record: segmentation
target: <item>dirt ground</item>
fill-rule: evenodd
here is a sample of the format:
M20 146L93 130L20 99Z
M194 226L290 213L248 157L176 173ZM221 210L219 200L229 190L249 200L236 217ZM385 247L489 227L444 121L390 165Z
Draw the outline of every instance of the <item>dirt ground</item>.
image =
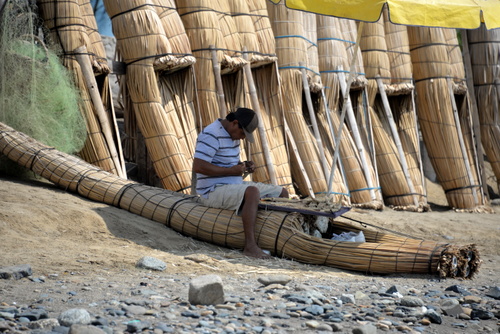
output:
M212 273L224 276L240 272L259 274L264 272L289 273L299 276L303 275L348 277L360 279L366 278L365 274L345 271L339 269L305 264L283 259L259 260L242 256L241 251L224 248L184 236L158 223L120 209L86 199L76 194L69 193L40 178L23 179L0 177L0 266L31 264L34 276L80 272L84 272L88 275L99 275L105 272L116 272L133 269L137 261L144 256L153 256L167 263L169 273L183 273L189 276ZM497 212L490 214L462 213L449 210L440 187L429 181L428 189L432 212L419 213L395 211L389 208L379 211L352 209L346 216L377 226L428 240L449 242L456 245L473 243L477 244L483 261L479 273L474 280L485 285L500 285L500 206L491 206ZM206 261L192 262L193 257L206 257Z

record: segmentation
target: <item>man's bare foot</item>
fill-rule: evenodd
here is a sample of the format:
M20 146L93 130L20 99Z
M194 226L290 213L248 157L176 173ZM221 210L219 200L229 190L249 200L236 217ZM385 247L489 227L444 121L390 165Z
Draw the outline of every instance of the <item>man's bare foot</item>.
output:
M243 249L243 254L247 256L256 258L261 259L268 259L272 257L257 246L253 246L255 247L245 247L244 251Z

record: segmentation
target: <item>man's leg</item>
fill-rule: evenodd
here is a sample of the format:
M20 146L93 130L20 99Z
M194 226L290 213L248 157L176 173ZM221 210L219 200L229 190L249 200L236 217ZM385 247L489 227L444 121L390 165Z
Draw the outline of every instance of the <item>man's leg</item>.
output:
M243 223L244 232L245 236L245 246L243 252L245 255L258 258L269 258L270 256L263 252L261 248L257 244L255 238L255 225L260 198L260 194L259 189L253 186L250 186L246 188L242 205L241 215Z

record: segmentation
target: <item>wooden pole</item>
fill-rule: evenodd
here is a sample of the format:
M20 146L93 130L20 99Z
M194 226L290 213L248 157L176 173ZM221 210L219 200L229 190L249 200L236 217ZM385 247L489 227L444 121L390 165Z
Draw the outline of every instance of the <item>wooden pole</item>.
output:
M211 51L212 57L212 64L214 72L216 86L219 104L220 117L225 118L227 114L227 109L223 87L221 76L220 64L217 57L217 51L214 45L210 45L209 47Z
M313 105L312 104L312 100L310 94L310 88L308 83L305 65L303 62L299 62L299 66L301 70L303 84L303 88L307 106L309 113L310 119L312 124L314 137L315 137L319 155L322 164L325 180L328 180L329 170L325 155L324 150L317 123Z
M356 121L350 98L345 79L345 74L341 71L339 71L339 78L342 96L347 97L347 102L346 106L348 119L350 127L360 158L363 171L372 200L376 200L373 181L370 172L366 158L366 154L365 150L359 131Z
M86 84L88 90L95 108L98 120L99 120L103 134L107 142L111 157L117 171L117 175L125 179L128 177L124 172L119 161L113 136L111 132L111 126L109 123L109 119L105 112L100 94L98 90L97 85L90 61L86 46L80 46L74 50L76 58L81 68ZM119 134L117 134L118 138Z
M459 117L453 90L451 79L447 77L447 82L450 96L456 128L460 147L463 155L464 161L468 176L475 203L478 206L478 200L477 193L474 187L474 179L470 167L469 160L462 133Z
M271 183L277 185L277 180L273 161L269 147L263 121L262 115L260 109L260 104L258 100L257 94L249 61L248 60L248 53L246 47L244 47L243 52L243 58L246 62L243 68L246 77L250 95L253 110L254 110L257 116L259 121L258 125L258 129L260 137L262 149L268 171L270 177Z
M346 90L349 91L354 78L354 74L355 66L358 54L359 46L364 26L364 22L360 20L358 27L357 33L356 42L354 46L354 52L352 61L351 59L349 74L347 82L347 86ZM347 105L349 98L349 94L343 96L343 102L340 120L339 129L335 141L337 143L339 143L342 131L345 116L347 109ZM338 155L339 147L340 146L336 146L335 149L330 175L328 179L328 193L330 193L332 187L335 170L339 154ZM341 65L339 68L339 75L343 69Z
M292 149L292 153L293 153L298 163L300 172L302 175L306 184L309 194L309 196L313 199L315 199L315 195L311 184L309 178L307 174L304 166L300 157L300 155L294 139L290 129L287 123L286 119L283 119L284 125L284 129L289 143Z
M386 94L384 85L379 75L377 75L376 79L380 95L382 100L385 113L388 119L393 138L397 148L402 169L404 174L410 191L414 200L414 204L417 208L419 204L418 197L412 181L411 177L409 173L408 167L405 155L399 135L392 113L388 99Z
M487 187L487 180L484 167L484 154L482 145L479 115L475 93L472 68L468 43L468 39L466 30L461 30L461 36L463 53L463 57L466 76L466 82L468 87L469 95L472 107L472 111L473 131L475 138L474 142L478 157L479 170L482 186L484 196L489 200L489 193Z

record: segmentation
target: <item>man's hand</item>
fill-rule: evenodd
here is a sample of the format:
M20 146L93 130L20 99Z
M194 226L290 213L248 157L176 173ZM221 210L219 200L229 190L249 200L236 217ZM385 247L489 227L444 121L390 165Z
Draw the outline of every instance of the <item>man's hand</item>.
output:
M245 167L245 172L248 173L253 173L255 170L255 165L253 161L244 161Z

